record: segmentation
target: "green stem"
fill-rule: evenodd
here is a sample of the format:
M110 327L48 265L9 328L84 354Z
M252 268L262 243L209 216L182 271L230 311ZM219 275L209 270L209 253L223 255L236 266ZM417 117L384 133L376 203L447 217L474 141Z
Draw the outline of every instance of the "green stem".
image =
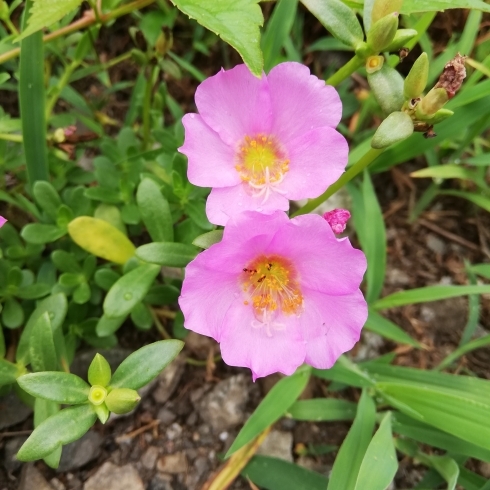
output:
M359 57L360 56L355 55L352 59L343 66L336 72L326 80L326 84L336 86L355 72L359 68L364 65L364 60Z
M51 96L47 103L46 110L46 119L50 119L49 118L60 95L63 89L69 82L71 76L76 69L80 63L77 61L72 61L66 68L62 76L54 88Z
M13 142L22 143L23 140L22 135L14 134L12 134L0 133L0 140L4 140Z
M146 84L144 99L143 104L143 112L142 116L143 120L143 149L146 150L149 145L151 125L151 116L150 118L152 93L155 80L158 74L158 66L155 65L151 67L149 75Z
M102 24L103 22L103 20L101 19L99 10L97 5L95 1L93 0L88 0L88 2L90 5L95 15L97 22Z
M381 154L385 150L381 150L370 148L359 161L347 169L347 171L321 195L314 199L309 200L305 205L295 212L292 216L293 217L311 212L315 209L361 172Z
M45 97L44 76L44 48L42 32L38 31L30 35L21 41L19 97L25 157L29 184L32 186L36 180L49 180L46 139ZM32 0L26 0L23 28L25 28L32 3Z
M7 17L4 21L7 26L11 32L11 33L15 35L19 35L19 33L17 29L10 19L10 18Z

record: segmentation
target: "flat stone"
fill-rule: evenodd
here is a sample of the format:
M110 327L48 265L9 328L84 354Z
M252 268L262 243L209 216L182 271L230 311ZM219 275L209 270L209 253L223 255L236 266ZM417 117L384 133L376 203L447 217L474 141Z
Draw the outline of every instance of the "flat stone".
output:
M163 404L171 397L178 385L184 371L185 363L184 357L179 356L166 367L157 378L158 379L157 386L153 392L152 395L154 399L157 403Z
M65 446L63 448L60 464L57 470L59 472L71 471L79 468L91 461L95 459L100 455L103 439L100 434L92 430L87 432L84 436L76 441Z
M22 464L16 457L17 452L25 441L27 440L27 436L20 437L9 438L5 444L4 451L4 455L2 463L6 470L10 473L20 468Z
M184 473L187 471L188 465L186 456L184 452L176 452L176 453L165 455L160 458L157 463L157 469L159 472L166 473L175 474Z
M145 487L137 471L131 463L123 466L117 466L109 462L105 462L86 482L84 485L84 490L145 490Z
M256 454L278 458L289 462L293 462L292 450L293 442L293 436L291 432L287 432L272 430L267 436L261 445L258 449Z
M53 488L44 477L39 470L35 467L33 463L29 463L24 465L18 490L53 490Z
M1 415L0 420L0 430L6 428L10 427L24 421L32 413L32 409L20 401L13 390L8 394L0 398L0 411Z
M170 475L161 474L157 474L151 481L149 485L147 490L173 490L172 484L171 483L171 479Z
M249 377L243 374L239 374L231 377L218 383L215 387L202 398L197 408L199 413L203 420L209 424L216 432L222 432L243 422L245 418L245 407L249 397Z
M149 446L141 458L141 463L143 467L149 470L151 470L154 468L160 452L159 448L155 446Z

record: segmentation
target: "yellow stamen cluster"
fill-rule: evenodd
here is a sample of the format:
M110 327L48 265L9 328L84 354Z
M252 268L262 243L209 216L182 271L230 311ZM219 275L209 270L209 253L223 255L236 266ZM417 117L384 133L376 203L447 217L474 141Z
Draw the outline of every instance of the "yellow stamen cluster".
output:
M274 312L279 309L285 314L295 314L299 313L303 303L303 299L299 285L298 279L293 266L288 260L277 256L260 256L243 269L243 290L249 300L243 303L247 304L251 303L258 316L268 313Z
M268 136L264 134L259 134L253 137L246 136L239 148L237 154L237 163L235 167L243 181L250 183L253 186L259 186L275 184L280 182L284 178L284 174L289 170L289 161L277 142L272 136Z

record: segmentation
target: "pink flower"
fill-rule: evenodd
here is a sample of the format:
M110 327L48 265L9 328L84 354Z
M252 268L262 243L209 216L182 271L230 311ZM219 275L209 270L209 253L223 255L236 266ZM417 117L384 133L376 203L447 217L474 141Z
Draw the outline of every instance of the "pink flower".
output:
M207 202L207 215L212 224L225 225L229 217L245 210L255 210L265 213L289 209L289 200L317 197L342 174L347 163L348 147L345 138L334 129L341 119L341 101L335 89L311 74L306 66L293 62L286 62L278 65L260 79L253 76L244 64L227 71L222 71L204 81L197 89L195 99L199 114L186 114L182 121L185 128L185 143L179 150L188 157L188 179L195 185L213 188Z
M337 239L327 222L320 215L303 215L290 220L281 210L270 215L247 211L236 215L228 221L222 241L199 254L187 267L179 303L185 318L185 327L198 333L212 337L221 343L222 358L228 365L250 367L254 379L277 372L290 375L304 362L318 368L330 368L341 354L351 349L358 340L367 316L367 306L359 287L366 268L366 259L361 251L353 248L347 238Z
M2 227L7 221L6 219L1 216L0 217L0 227Z
M347 221L350 219L351 215L349 211L344 209L334 209L334 210L324 213L323 218L328 222L332 229L335 234L339 234L345 231Z

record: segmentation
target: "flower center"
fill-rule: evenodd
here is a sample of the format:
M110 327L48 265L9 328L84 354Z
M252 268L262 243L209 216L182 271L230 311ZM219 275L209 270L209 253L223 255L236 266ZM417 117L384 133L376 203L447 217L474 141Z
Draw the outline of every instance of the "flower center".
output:
M241 177L242 181L247 182L254 191L254 196L259 197L264 196L264 203L268 198L272 191L282 193L277 187L283 180L289 168L289 161L280 146L274 137L263 134L259 134L252 137L246 136L240 145L237 155L237 163L235 167Z
M297 275L292 263L287 259L276 256L260 256L243 268L242 283L246 297L244 304L251 304L257 317L260 321L258 327L264 324L278 328L284 327L276 323L271 325L271 321L281 312L285 314L300 314L303 303L303 299Z

